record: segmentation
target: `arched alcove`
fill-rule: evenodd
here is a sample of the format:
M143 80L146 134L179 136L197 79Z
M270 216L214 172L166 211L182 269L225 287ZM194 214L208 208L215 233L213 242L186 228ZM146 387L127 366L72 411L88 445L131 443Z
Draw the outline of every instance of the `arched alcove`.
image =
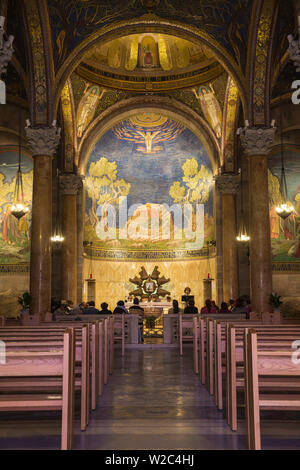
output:
M198 303L203 302L202 280L209 272L215 279L216 267L215 250L208 253L207 242L215 239L215 224L214 177L219 164L219 150L218 143L204 122L189 111L189 119L184 109L179 110L164 98L153 98L145 102L145 98L122 103L99 118L88 130L79 151L79 171L85 175L84 228L85 245L92 243L92 247L85 248L83 267L83 278L88 279L92 273L96 281L96 299L98 303L105 301L108 294L112 302L127 296L132 287L128 279L135 277L143 264L150 272L157 265L162 274L171 279L167 286L174 297L181 298L187 278ZM164 239L163 233L167 212L160 212L165 205L170 208L174 204L185 204L183 202L204 204L202 226L192 228L200 234L195 242L178 239L174 213L168 228L170 239ZM109 216L103 220L102 206L107 203L112 203L117 222L115 226L111 227ZM126 221L122 218L122 226L118 224L120 220L120 207L115 199L126 196ZM152 218L155 211L160 211L158 222ZM197 197L197 192L207 192L206 197ZM197 178L203 185L192 187ZM148 217L150 209L151 217L143 223L143 214ZM119 236L121 230L127 232L124 238ZM132 223L137 217L140 223ZM84 296L88 293L85 287Z

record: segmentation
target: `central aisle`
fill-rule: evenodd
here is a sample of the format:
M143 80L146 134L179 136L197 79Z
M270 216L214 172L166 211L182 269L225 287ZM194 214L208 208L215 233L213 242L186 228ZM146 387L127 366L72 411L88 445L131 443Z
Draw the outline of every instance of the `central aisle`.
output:
M183 357L179 357L178 349L161 349L127 350L125 358L121 358L118 351L115 357L115 368L102 397L97 411L93 412L91 421L86 432L75 436L75 449L98 450L102 449L121 450L136 450L153 449L157 450L194 449L244 449L246 440L244 435L232 433L226 424L222 413L217 411L214 403L204 388L200 386L199 380L192 370L192 350L187 348Z

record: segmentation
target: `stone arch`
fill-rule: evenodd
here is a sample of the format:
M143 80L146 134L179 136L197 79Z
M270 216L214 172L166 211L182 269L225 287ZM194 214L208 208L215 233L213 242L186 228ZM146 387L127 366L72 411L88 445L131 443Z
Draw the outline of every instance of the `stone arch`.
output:
M213 171L215 174L220 166L220 149L218 141L209 126L205 120L187 106L173 99L159 96L146 96L142 96L128 99L120 102L112 106L99 115L97 119L89 126L85 133L78 149L78 159L76 162L80 174L85 174L86 167L93 147L98 139L115 124L141 110L147 110L161 113L176 120L180 119L182 123L194 133L203 143L209 155Z
M275 0L256 0L253 10L252 27L252 37L249 42L249 55L247 69L247 80L249 88L249 105L247 118L252 126L270 126L271 119L269 101L270 103L271 77L271 63L275 29L278 13L279 3Z
M30 110L31 120L33 125L48 125L52 123L53 117L53 94L54 72L52 44L47 6L45 0L38 1L36 0L28 0L23 7L25 22L25 28L27 40L27 44L29 68L29 82Z
M235 81L238 88L245 114L247 111L247 100L245 79L241 70L233 58L220 43L216 41L214 37L203 31L193 26L186 24L151 16L146 15L129 21L123 21L101 28L79 44L69 56L57 73L55 87L56 91L55 96L54 115L56 115L62 89L67 79L79 64L85 52L100 41L104 42L112 40L122 35L134 34L142 32L152 32L176 35L182 38L198 44L203 44L211 50L224 68Z

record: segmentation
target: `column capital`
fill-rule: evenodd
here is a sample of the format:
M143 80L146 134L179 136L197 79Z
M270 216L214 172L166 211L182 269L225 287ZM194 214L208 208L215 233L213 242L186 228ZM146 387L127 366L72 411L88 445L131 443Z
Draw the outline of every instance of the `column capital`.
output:
M62 192L63 195L77 195L77 194L82 188L82 181L84 177L79 175L73 174L64 174L60 176L60 188Z
M229 194L233 195L236 194L239 188L241 180L241 176L240 174L230 173L221 173L221 174L215 177L216 186L218 190L219 190L221 194Z
M14 36L10 35L7 40L4 40L4 33L5 35L4 27L5 17L1 16L0 17L0 80L2 74L6 73L8 64L10 61L12 57L12 55L14 51L13 46Z
M288 50L290 58L293 62L297 72L299 72L300 70L300 40L295 39L293 35L291 34L289 35L288 36L289 46Z
M54 154L59 144L60 140L61 129L56 127L56 122L54 121L51 127L31 127L30 123L28 120L25 129L28 145L31 152L33 156L47 156L52 157Z
M247 156L255 156L268 155L274 140L276 129L275 127L250 127L249 126L242 128L238 129L238 134L240 137L242 146Z

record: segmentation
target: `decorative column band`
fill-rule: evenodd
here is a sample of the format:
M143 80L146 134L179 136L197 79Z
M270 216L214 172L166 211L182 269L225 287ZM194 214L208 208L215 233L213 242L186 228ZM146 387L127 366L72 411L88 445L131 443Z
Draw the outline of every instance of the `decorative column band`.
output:
M31 127L30 123L31 122L27 121L27 126L25 129L28 145L31 152L34 157L39 155L52 157L57 149L60 141L61 129L56 127L56 121L54 121L51 127Z
M241 180L241 176L240 174L230 173L222 173L214 178L215 180L217 189L219 190L221 194L236 194L239 188Z
M267 128L263 127L248 127L238 129L238 134L240 137L242 146L247 156L257 156L268 155L274 140L276 129L275 127L271 127Z
M5 17L1 16L0 17L0 80L2 75L2 74L6 73L8 64L11 60L14 51L13 46L14 36L10 35L7 40L4 40L4 36L5 32L4 29Z
M299 72L300 70L300 17L298 12L298 37L294 37L292 34L288 35L289 46L288 50L290 58L293 62L297 72Z
M79 175L73 174L65 174L60 176L60 186L63 195L77 195L77 194L82 188L82 181L84 177Z

